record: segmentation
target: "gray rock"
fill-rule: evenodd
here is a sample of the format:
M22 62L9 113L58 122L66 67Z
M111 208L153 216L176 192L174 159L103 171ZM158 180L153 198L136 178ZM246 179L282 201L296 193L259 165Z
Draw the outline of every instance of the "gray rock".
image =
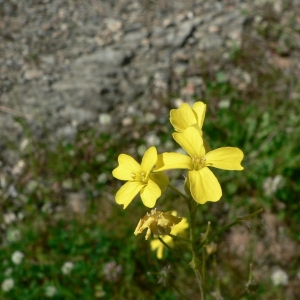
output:
M219 35L211 33L212 34L208 34L205 36L203 36L198 45L198 48L201 50L210 50L215 49L223 45L224 41L223 40Z
M117 67L122 66L130 62L134 55L135 54L131 51L125 51L121 49L106 48L100 50L93 54L80 57L74 62L74 66L80 69L88 65L94 65L100 67L103 65L108 65L113 67Z

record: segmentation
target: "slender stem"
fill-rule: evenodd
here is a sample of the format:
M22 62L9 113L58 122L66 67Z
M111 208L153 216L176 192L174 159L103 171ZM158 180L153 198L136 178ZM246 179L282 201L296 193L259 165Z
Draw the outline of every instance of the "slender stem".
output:
M183 237L172 235L174 234L166 234L169 236L175 239L176 239L186 242L191 243L191 240L183 238Z
M182 257L182 255L173 249L166 243L165 243L161 237L158 237L158 238L163 245L168 249L169 249L171 253L172 253L176 256L182 259L185 263L189 264L189 261L188 261Z
M200 293L201 300L205 300L205 284L201 273L200 264L199 260L197 256L196 249L195 244L196 246L195 240L196 242L195 231L195 222L197 210L197 205L195 201L191 198L189 198L187 203L188 205L190 216L190 233L191 247L190 247L192 254L192 260L190 264L190 265L193 269L195 273Z
M205 250L206 252L205 245L204 248L202 252L202 273L203 283L206 282L206 259L205 254L206 254ZM205 287L206 286L202 287L205 288Z
M226 231L235 225L238 224L243 221L247 220L260 213L263 211L263 208L261 208L255 212L242 217L238 217L236 220L229 224L224 227L215 233L213 234L205 240L200 244L199 248L202 248L204 244L205 244L207 240L212 240L216 237L220 235L224 232Z

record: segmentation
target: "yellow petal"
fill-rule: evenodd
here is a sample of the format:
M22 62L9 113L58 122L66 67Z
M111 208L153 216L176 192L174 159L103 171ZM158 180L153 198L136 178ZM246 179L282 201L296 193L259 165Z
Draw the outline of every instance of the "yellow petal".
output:
M188 223L186 218L182 218L182 219L178 224L174 225L171 231L171 234L176 235L177 235L183 232L189 227L189 223Z
M193 167L191 158L189 156L179 153L173 153L168 152L158 155L157 164L156 162L156 167L154 170L154 172L162 171L166 170L175 169L190 169Z
M151 248L153 251L157 250L157 254L156 254L158 259L162 259L163 255L163 253L164 245L159 241L161 240L155 239L150 242Z
M160 188L163 193L165 191L167 186L168 186L169 180L168 176L163 172L159 172L155 173L151 173L149 176L149 178L153 180Z
M140 164L134 159L130 156L125 154L120 154L118 158L119 165L118 167L114 169L112 173L114 177L120 180L132 180L132 173L140 173L142 172L142 168Z
M142 160L141 165L142 168L145 173L146 171L146 176L148 176L148 175L153 168L156 163L157 159L157 151L155 147L153 146L154 147L150 147L145 153Z
M192 158L196 157L203 158L205 154L205 150L203 144L203 140L201 134L201 132L194 127L192 126L193 127L189 127L182 133L173 133L173 137L175 140Z
M190 188L192 196L197 203L203 204L209 201L215 202L219 200L222 195L222 191L219 183L217 179L210 169L205 167L198 171L188 171L188 175L190 183Z
M243 152L238 148L234 147L223 147L211 151L209 152L205 155L206 161L206 165L209 166L221 169L228 170L241 170L245 169L241 166L241 162L244 156Z
M161 190L157 184L153 181L150 179L149 179L147 184L141 191L140 195L144 205L150 208L154 207L156 203L156 201L161 195Z
M117 204L124 205L124 209L130 204L133 199L138 193L138 192L146 185L141 182L137 181L129 181L123 185L118 191L116 194L116 200Z
M170 121L176 131L181 132L182 132L188 127L196 123L197 123L197 121L194 113L189 105L185 103L184 103L177 109L172 109L170 112Z
M202 128L205 116L206 108L206 104L200 101L196 102L195 102L193 106L193 110L195 114L197 119L197 123L200 129Z

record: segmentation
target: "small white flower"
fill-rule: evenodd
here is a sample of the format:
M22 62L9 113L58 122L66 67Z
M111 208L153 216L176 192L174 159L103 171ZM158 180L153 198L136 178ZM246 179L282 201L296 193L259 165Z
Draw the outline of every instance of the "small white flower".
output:
M107 125L111 124L111 121L112 119L110 115L106 113L103 113L99 115L99 123L102 125Z
M73 183L72 179L68 178L70 179L65 179L62 183L62 187L65 189L72 189Z
M61 270L64 275L69 275L73 269L74 268L74 264L71 262L65 262L62 267Z
M231 104L229 99L224 99L220 101L218 105L220 109L228 109L230 107L230 103Z
M107 158L104 154L100 153L101 154L96 155L96 161L102 163L100 162L104 162L108 159Z
M1 287L4 292L7 292L11 290L14 286L14 280L11 278L7 278L9 279L5 279L2 283Z
M274 177L270 177L266 178L266 179L263 183L263 188L266 196L270 196L274 194L283 184L283 176L281 175L277 175Z
M20 250L19 252L18 250L14 252L11 257L12 262L16 265L19 265L22 261L24 257L24 255Z
M3 214L4 223L5 222L6 224L10 224L13 223L16 219L17 218L15 214L16 213L11 212L7 212L9 213Z
M274 285L276 286L283 285L287 285L288 283L288 277L287 273L283 270L278 268L271 274L271 279Z
M102 173L98 176L97 181L99 183L106 183L108 178L107 179L107 174L106 173Z
M160 140L157 136L156 134L151 134L151 133L147 135L146 138L147 144L150 146L156 146L160 145Z
M58 292L57 291L56 287L52 286L47 286L45 292L45 296L50 298L54 296L56 296L54 295Z
M149 112L145 114L144 117L143 121L147 124L149 124L155 121L156 119L156 118L155 114Z

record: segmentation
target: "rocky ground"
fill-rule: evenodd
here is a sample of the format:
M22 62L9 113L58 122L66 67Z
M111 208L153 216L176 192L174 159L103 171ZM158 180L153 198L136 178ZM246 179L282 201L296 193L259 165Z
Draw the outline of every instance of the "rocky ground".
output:
M249 84L258 90L260 84L249 66L257 54L264 57L260 66L262 72L270 66L283 70L297 80L300 75L300 0L257 0L251 1L235 0L184 0L143 1L127 0L0 0L0 160L0 165L7 178L14 178L21 174L25 163L17 156L28 144L28 138L46 139L50 146L57 140L72 140L83 125L113 134L121 128L132 128L132 124L151 122L158 117L164 124L168 117L168 110L184 101L205 98L206 78L222 71L222 76L236 87L242 94ZM263 261L268 256L275 257L277 263L295 256L297 247L292 241L275 237L273 232L281 228L280 222L272 219L273 215L267 211L264 217L268 235L254 251ZM246 239L242 244L246 246L250 238L240 227L229 235L225 249L230 249L224 255L245 253L240 241ZM246 61L247 69L232 63L232 56L241 48L253 49ZM287 99L299 99L300 91L287 89ZM14 195L16 189L11 185L4 194ZM3 180L0 175L0 187Z
M214 73L221 69L229 74L230 79L242 87L252 79L244 70L225 67L233 50L240 47L252 27L259 24L263 27L268 17L266 11L270 11L287 30L286 39L279 45L282 52L291 50L286 43L292 43L295 55L295 64L291 64L293 57L276 59L275 63L287 68L299 68L298 53L300 49L300 37L290 27L300 28L299 11L299 1L281 1L210 1L196 0L182 1L124 0L116 1L94 0L30 1L0 0L0 148L6 155L9 164L16 163L17 159L6 146L9 141L21 145L24 137L24 123L28 125L32 135L42 138L46 131L51 133L51 137L63 139L72 139L76 134L78 127L83 124L100 127L112 118L115 126L126 126L131 124L133 119L143 120L150 114L150 118L164 112L170 94L187 101L194 95L201 97L204 90L202 71L198 61L216 58L216 63L210 61L210 68ZM266 49L267 56L273 49ZM268 55L273 59L277 56Z

